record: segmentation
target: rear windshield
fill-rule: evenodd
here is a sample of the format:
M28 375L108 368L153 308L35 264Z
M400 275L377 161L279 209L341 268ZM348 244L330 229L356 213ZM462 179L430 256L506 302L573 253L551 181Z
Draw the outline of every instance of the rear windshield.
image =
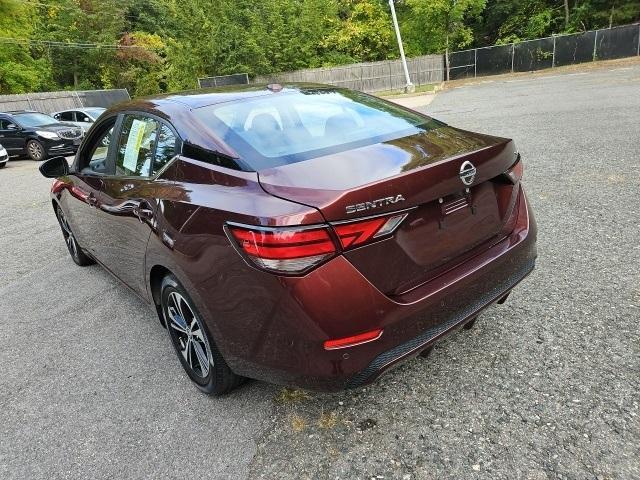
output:
M198 108L193 111L198 119L235 150L252 169L257 170L292 163L420 133L426 129L429 119L407 111L392 104L370 96L349 90L335 89L320 89L311 91L282 92L261 97Z

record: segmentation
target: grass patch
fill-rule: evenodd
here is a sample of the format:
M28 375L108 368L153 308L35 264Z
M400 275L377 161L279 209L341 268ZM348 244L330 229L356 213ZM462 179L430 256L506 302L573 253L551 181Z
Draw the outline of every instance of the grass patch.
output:
M415 93L406 94L401 90L396 90L376 92L375 95L381 97L411 96L422 93L431 93L436 92L437 84L429 84L425 85L416 86Z
M292 414L291 419L291 425L292 429L295 433L299 433L305 430L307 425L307 424L304 418L297 414Z
M336 413L332 412L327 413L323 412L319 418L317 423L319 428L327 430L333 429L336 425L338 421L338 417Z
M286 388L282 388L275 398L276 401L281 404L290 404L299 403L305 400L309 400L311 398L309 394L303 390L298 389Z

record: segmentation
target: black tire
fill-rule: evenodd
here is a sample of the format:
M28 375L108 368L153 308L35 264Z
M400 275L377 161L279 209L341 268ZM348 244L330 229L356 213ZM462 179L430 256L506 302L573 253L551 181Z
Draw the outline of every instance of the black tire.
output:
M64 237L67 248L71 257L76 264L80 266L86 266L95 263L93 259L86 254L79 245L72 231L60 206L57 206L56 211L56 215Z
M173 275L169 274L165 276L162 282L160 296L162 314L174 349L183 368L189 377L200 390L209 395L222 395L234 389L242 382L243 378L233 373L223 358L214 342L204 321L187 292Z
M47 158L46 151L43 145L39 141L35 140L29 140L26 145L26 150L27 154L32 160L37 161L42 161Z
M3 163L0 164L0 169L5 168L8 162L5 162Z

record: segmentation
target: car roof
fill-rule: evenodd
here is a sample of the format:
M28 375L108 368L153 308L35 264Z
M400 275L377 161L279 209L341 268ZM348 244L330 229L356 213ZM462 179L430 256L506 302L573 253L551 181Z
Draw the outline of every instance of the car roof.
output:
M308 83L290 83L288 84L262 84L238 85L223 87L205 88L147 97L120 104L132 109L136 108L147 109L150 103L154 104L162 110L161 106L169 102L182 105L190 109L194 109L234 101L238 101L285 92L296 92L315 91L319 89L336 88L328 85Z
M27 113L43 113L41 112L40 112L32 110L12 110L10 111L0 112L0 114L11 115Z
M95 107L86 107L70 108L53 112L52 114L62 113L66 112L77 111L85 113L92 110L106 110L106 108L97 106Z
M183 140L187 142L209 150L216 151L224 155L237 159L239 155L212 131L203 131L198 122L194 123L188 114L190 110L228 102L247 100L254 98L295 92L311 92L321 90L333 89L337 87L325 85L306 83L296 83L294 84L259 84L199 89L140 98L116 104L108 109L104 120L118 113L135 112L143 112L154 115L167 120L174 126Z

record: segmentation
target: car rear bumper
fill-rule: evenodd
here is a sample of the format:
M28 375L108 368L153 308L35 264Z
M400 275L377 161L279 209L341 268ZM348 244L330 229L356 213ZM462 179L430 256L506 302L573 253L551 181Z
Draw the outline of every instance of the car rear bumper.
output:
M301 278L277 278L277 290L273 284L264 289L249 285L243 287L254 291L256 303L245 308L247 312L255 310L266 290L278 299L270 303L264 302L264 309L242 327L225 323L217 332L216 340L232 370L239 374L276 383L291 384L315 390L332 391L360 386L372 382L384 372L401 361L417 354L445 335L473 318L485 308L504 297L533 270L536 257L536 226L522 189L519 194L518 218L512 234L481 253L424 284L400 296L390 298L379 291L342 255L336 258ZM338 350L325 350L323 345L326 340L347 337L382 328L382 337L368 343Z
M470 298L469 303L463 304L456 312L443 314L440 319L433 322L435 315L430 318L433 325L420 334L393 348L380 354L365 368L349 379L346 388L353 388L370 383L386 371L396 365L401 361L416 355L430 346L437 340L471 320L483 310L494 303L506 297L512 289L534 269L535 261L531 260L523 265L520 270L512 272L511 275L489 289L481 288L475 293L479 296ZM420 321L418 318L413 321Z

